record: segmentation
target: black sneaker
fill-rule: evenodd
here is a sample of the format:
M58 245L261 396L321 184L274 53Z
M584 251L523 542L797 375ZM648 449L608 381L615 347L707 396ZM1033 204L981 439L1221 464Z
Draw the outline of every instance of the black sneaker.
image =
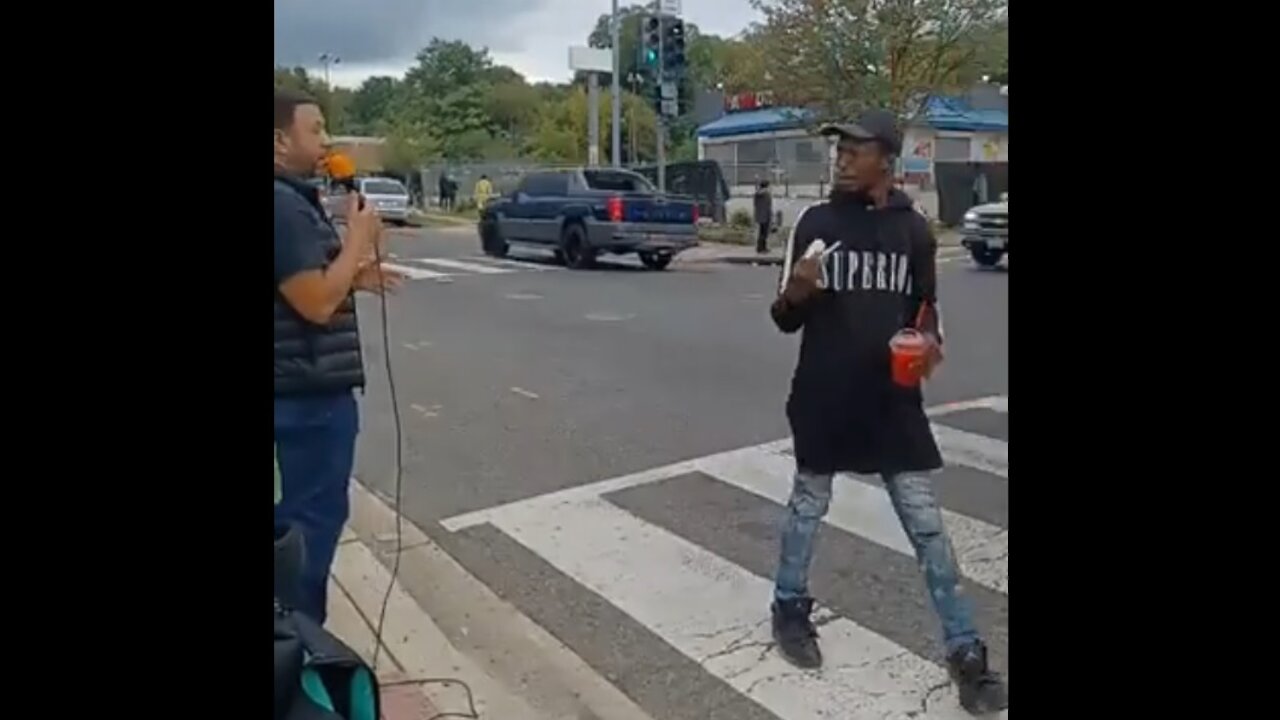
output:
M983 642L976 641L955 651L947 659L950 676L958 685L960 703L965 710L974 715L983 715L998 712L1008 707L1008 695L1007 688L998 673L991 670L987 661L987 648Z
M814 600L807 598L799 598L793 600L775 601L772 607L772 633L781 653L789 662L803 669L816 669L822 665L822 655L816 640L818 633L810 618Z

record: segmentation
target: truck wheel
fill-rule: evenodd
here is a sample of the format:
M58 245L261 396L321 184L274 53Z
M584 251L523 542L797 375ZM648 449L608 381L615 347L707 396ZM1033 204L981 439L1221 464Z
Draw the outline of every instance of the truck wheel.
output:
M971 248L971 255L974 261L980 266L986 268L996 267L1004 255L1004 250L999 250L984 248Z
M482 247L483 252L489 256L497 258L503 258L507 256L509 249L509 245L501 235L500 231L496 222L490 223L482 223L480 231Z
M572 223L565 226L562 232L561 249L564 256L566 266L572 269L588 269L595 265L596 252L588 243L585 227L578 223Z
M643 265L650 270L661 271L666 269L670 264L673 259L671 255L648 252L641 252L639 257Z

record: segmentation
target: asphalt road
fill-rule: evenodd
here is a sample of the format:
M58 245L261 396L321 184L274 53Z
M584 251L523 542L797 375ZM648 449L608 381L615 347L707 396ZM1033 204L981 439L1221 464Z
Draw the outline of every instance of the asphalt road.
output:
M403 512L474 574L558 637L656 718L804 718L745 695L732 681L701 670L640 610L619 609L607 584L593 585L495 523L481 523L452 533L439 524L444 519L695 458L780 440L789 435L783 408L799 338L780 334L766 311L777 279L777 268L678 263L666 272L648 272L626 259L586 273L566 270L535 254L513 256L520 264L485 263L472 230L397 231L389 243L393 261L418 275L388 302L389 346L383 347L378 299L362 298L360 310L370 384L363 398L357 477L383 496L393 491L395 437L385 362L389 351L404 435ZM604 495L608 502L668 532L705 547L757 576L768 577L776 551L775 504L697 474ZM948 340L946 365L926 390L930 406L1008 394L1008 272L979 270L952 249L940 266L940 290ZM830 582L822 603L935 663L936 634L914 561L856 535L834 531L823 539L843 557L857 557L874 581L898 587L868 604L861 575ZM1000 483L984 477L957 480L938 492L948 507L1004 529L1007 555L1007 475ZM991 627L993 654L1007 668L1007 577L1002 594L976 586L979 622ZM959 427L1007 442L1007 412L970 414Z

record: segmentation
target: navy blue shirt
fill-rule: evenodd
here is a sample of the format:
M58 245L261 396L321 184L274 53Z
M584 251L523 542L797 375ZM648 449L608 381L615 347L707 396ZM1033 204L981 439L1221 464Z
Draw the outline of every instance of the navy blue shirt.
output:
M291 177L276 175L276 179L295 189L297 193L275 192L274 211L274 281L277 288L286 280L302 272L323 269L329 264L327 250L337 233L327 219L316 188L309 184Z

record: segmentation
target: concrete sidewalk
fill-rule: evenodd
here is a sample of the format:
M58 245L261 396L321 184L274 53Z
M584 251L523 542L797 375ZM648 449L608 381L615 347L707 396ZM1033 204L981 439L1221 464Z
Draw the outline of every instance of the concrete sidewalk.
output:
M517 698L496 687L495 682L454 648L441 630L397 581L393 586L387 607L376 671L382 687L383 720L426 720L444 715L448 717L497 718L537 718L541 717ZM330 581L328 629L369 662L373 661L376 623L391 575L370 549L352 531L346 530L337 552Z
M697 246L679 254L676 259L676 264L726 263L737 264L753 264L771 266L781 265L783 258L781 248L771 248L768 253L758 254L753 246L738 245L701 241Z
M384 720L425 720L436 716L504 720L655 720L566 646L481 583L407 519L402 522L402 548L399 572L388 602L377 672L383 684ZM353 479L351 491L351 514L332 568L328 628L368 660L372 660L375 627L395 555L395 514L390 504ZM452 678L460 682L412 683L425 678Z

